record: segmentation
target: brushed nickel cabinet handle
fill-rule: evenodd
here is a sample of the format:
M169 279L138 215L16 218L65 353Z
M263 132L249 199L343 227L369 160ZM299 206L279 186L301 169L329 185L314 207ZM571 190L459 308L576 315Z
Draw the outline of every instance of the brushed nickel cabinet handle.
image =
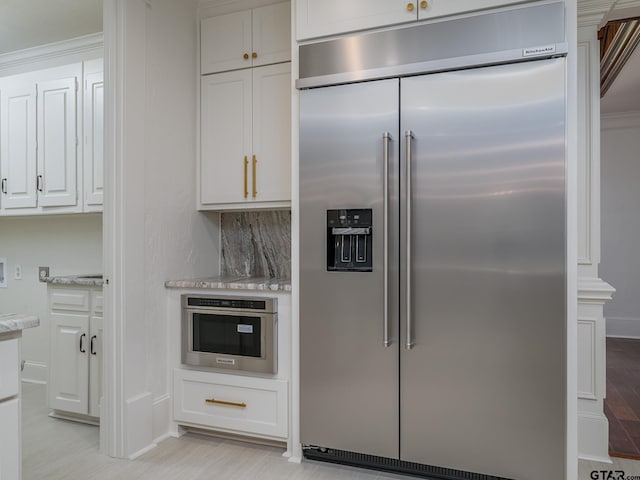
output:
M247 406L248 405L244 402L232 402L228 401L218 400L214 398L209 398L211 399L205 399L206 404L214 404L227 406L231 406L241 408L246 408Z
M36 187L39 192L42 192L43 190L42 182L43 178L43 176L41 175L37 175Z
M244 198L246 199L248 196L248 180L247 176L248 164L248 160L247 156L244 156Z

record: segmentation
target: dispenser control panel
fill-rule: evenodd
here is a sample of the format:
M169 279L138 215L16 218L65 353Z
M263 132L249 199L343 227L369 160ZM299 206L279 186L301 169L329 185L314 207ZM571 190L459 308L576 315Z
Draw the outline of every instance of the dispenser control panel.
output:
M326 225L327 229L327 271L343 271L372 272L372 209L337 209L327 211Z

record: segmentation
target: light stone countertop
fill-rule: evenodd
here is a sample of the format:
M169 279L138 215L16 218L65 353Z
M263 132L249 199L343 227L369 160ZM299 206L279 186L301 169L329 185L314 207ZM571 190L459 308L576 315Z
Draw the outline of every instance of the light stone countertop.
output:
M86 286L95 286L102 287L104 282L102 274L85 274L83 275L52 276L47 277L44 279L46 283L57 285Z
M259 277L228 277L218 276L212 277L178 280L170 280L165 282L165 288L215 289L242 290L253 290L291 292L291 279Z
M40 321L38 317L33 315L9 313L0 314L0 335L39 326L40 325Z

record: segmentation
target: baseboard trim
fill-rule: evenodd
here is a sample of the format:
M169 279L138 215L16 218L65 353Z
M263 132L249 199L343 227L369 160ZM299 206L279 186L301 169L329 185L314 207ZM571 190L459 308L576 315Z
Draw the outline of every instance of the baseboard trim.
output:
M608 453L609 429L608 421L604 413L598 414L579 412L578 417L578 457L581 459L606 463L612 463Z
M155 448L157 445L153 443L136 452L128 456L129 461L130 460L134 460Z
M22 381L26 383L43 384L47 384L48 374L48 369L47 364L38 362L33 362L25 361L24 368L22 375Z
M171 398L169 394L164 394L153 401L152 409L153 409L153 440L156 445L170 436L171 406L172 408Z
M640 339L640 318L628 317L614 317L606 316L606 337L629 338Z
M153 440L153 408L152 396L151 392L145 392L134 397L127 399L125 403L125 430L126 434L125 452L126 458L134 459L156 446Z

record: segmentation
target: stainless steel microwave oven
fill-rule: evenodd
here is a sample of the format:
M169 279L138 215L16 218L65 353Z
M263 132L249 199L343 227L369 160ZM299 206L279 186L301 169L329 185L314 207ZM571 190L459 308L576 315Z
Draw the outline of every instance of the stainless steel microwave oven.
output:
M182 294L181 360L183 364L220 369L269 374L277 372L277 299L272 298Z

